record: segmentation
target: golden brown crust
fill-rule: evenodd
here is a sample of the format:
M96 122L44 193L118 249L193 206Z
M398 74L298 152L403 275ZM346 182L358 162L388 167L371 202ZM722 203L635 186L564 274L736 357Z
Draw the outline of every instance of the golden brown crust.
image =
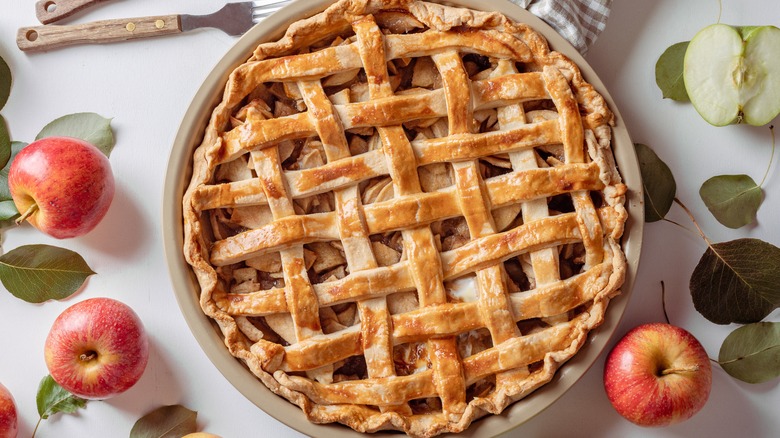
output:
M362 432L395 429L416 437L462 431L480 416L497 413L550 380L559 366L578 352L590 331L602 322L609 300L619 293L626 267L619 243L626 217L623 186L610 149L612 115L602 98L567 57L549 50L545 39L529 27L503 16L414 0L341 0L316 16L293 24L279 41L260 44L249 59L232 73L193 159L193 177L183 199L186 258L199 280L202 310L220 326L228 349L273 391L299 406L313 423L340 422Z

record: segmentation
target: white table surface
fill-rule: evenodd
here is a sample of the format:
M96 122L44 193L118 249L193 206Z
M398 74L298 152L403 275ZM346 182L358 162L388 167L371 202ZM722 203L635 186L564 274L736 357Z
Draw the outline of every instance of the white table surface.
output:
M0 381L11 390L19 408L21 437L29 436L38 418L35 401L38 383L47 372L43 357L43 343L53 320L65 307L94 296L110 296L129 304L141 317L151 337L151 359L142 380L127 392L108 401L92 402L76 415L55 415L41 425L37 437L126 436L135 421L154 407L177 403L198 411L198 428L227 437L260 436L292 437L301 435L267 415L247 400L216 370L192 336L175 300L164 259L161 216L162 191L168 155L180 121L199 85L236 39L213 29L141 42L76 47L32 55L19 52L14 41L17 27L36 23L33 0L4 2L0 19L0 53L12 68L14 82L9 102L3 110L14 140L31 141L44 125L58 117L75 112L96 112L112 119L117 141L111 160L117 184L116 196L105 220L88 236L59 242L25 225L4 232L5 252L24 244L48 243L79 252L96 272L79 293L64 301L33 305L0 291ZM715 222L698 196L699 185L713 175L747 173L760 182L771 152L770 129L741 126L718 128L707 125L689 105L663 100L654 80L654 66L659 55L672 43L689 40L697 30L719 19L717 0L624 0L615 2L607 27L586 57L609 89L634 140L651 145L673 170L678 184L678 195L692 210L705 231L715 242L753 236L780 246L780 182L777 156L764 186L765 198L756 224L737 230L729 230ZM604 353L587 374L557 402L508 436L726 436L767 437L780 435L780 380L758 385L740 383L715 366L711 398L701 412L687 422L667 428L644 429L623 420L609 404L602 385ZM720 344L733 327L712 325L694 310L688 288L689 276L705 248L699 236L663 222L646 225L641 263L634 291L617 336L641 323L663 320L659 282L666 283L668 312L672 322L689 330L700 339L711 357L717 357ZM207 13L219 6L218 0L123 0L107 3L70 21L176 13ZM780 24L780 5L774 0L725 1L721 21L732 24ZM690 222L676 206L669 217L689 226ZM767 320L780 321L777 310Z

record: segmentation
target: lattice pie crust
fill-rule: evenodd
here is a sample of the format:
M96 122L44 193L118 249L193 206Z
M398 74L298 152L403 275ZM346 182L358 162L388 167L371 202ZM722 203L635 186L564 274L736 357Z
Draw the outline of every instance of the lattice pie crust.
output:
M185 254L199 281L202 310L220 326L227 348L273 391L299 406L311 422L341 422L361 432L396 429L417 437L462 431L480 416L497 412L551 380L556 370L582 347L588 332L601 323L609 300L619 293L626 269L619 241L627 215L623 205L626 189L616 169L610 145L613 115L573 62L548 48L546 40L529 27L500 15L417 1L342 0L316 16L294 23L280 40L259 45L250 59L232 72L193 160L193 178L184 198Z

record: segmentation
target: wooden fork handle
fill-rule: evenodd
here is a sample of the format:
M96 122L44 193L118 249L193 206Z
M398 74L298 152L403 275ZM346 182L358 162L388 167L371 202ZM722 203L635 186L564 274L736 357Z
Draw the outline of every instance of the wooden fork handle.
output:
M17 46L24 51L43 51L71 45L97 43L107 43L172 34L182 32L179 15L158 16L105 20L82 24L72 25L49 25L20 28L17 33Z
M38 0L35 7L38 20L43 24L48 24L68 17L88 7L107 0Z

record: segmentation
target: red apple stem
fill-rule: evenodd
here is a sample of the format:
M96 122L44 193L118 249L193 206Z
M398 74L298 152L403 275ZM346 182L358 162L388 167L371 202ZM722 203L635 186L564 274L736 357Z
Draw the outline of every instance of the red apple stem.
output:
M15 221L17 225L20 224L38 210L38 204L34 203Z
M80 360L84 362L92 361L93 360L97 357L97 353L93 351L87 351L89 352L82 353L79 357Z
M690 366L692 367L676 368L671 368L665 369L660 373L663 375L676 374L690 372L695 372L699 370L699 366Z

